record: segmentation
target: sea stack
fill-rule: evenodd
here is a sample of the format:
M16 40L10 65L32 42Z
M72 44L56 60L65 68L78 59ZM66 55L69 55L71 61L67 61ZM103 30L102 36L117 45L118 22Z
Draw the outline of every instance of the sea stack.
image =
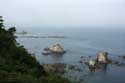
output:
M64 53L65 52L63 48L60 44L54 44L53 46L49 48L50 51L54 53Z
M97 62L100 63L109 63L108 54L108 52L100 52L97 56Z

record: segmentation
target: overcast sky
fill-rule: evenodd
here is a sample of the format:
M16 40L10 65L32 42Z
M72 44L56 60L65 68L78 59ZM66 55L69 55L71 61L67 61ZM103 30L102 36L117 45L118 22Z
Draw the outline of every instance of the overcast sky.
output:
M7 25L13 25L27 27L125 27L125 0L0 0L0 16L1 14L4 18Z

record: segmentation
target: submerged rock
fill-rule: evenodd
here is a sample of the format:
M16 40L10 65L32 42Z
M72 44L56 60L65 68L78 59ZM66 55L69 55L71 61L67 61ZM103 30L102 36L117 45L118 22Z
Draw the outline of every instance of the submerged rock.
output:
M125 59L125 55L120 55L117 57L124 59Z
M65 52L63 48L60 44L54 44L53 46L49 48L50 51L54 53L64 53Z
M125 55L123 55L122 58L125 59Z
M41 53L44 55L49 55L51 53L49 51L45 51Z

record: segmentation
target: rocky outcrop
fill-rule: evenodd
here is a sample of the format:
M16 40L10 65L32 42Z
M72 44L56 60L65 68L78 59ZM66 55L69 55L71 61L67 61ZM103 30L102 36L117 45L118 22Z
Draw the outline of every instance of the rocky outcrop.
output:
M54 63L56 64L46 64L43 66L46 72L54 73L61 74L62 74L66 71L64 69L66 65L64 64L58 63Z
M95 69L96 67L96 61L94 60L89 60L89 62L85 62L86 65L91 69Z
M43 55L63 55L65 52L63 48L60 44L56 44L52 45L52 46L48 48L44 48L42 54Z
M111 61L108 57L108 53L106 52L102 52L98 53L96 60L91 60L91 58L88 62L84 63L88 65L90 69L94 69L103 68L101 69L105 68L105 65L109 63L111 63Z
M98 63L109 63L108 54L107 52L101 52L97 55L97 59L96 59Z
M54 44L53 46L49 48L50 51L54 53L64 53L65 52L63 48L60 44Z
M90 60L89 62L89 66L94 67L96 66L96 61L94 60Z

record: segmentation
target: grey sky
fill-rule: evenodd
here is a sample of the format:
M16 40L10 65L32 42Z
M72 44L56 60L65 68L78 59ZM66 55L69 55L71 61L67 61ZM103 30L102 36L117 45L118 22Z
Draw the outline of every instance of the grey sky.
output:
M4 18L7 25L28 26L31 27L31 26L48 27L125 27L125 0L0 0L0 16L1 14Z

